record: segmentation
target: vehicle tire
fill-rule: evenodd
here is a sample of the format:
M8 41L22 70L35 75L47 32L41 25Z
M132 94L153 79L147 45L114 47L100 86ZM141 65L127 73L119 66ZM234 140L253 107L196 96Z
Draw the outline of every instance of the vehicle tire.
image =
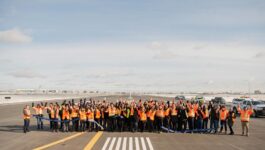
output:
M253 115L251 116L255 116L253 117L258 118L258 115L254 109Z

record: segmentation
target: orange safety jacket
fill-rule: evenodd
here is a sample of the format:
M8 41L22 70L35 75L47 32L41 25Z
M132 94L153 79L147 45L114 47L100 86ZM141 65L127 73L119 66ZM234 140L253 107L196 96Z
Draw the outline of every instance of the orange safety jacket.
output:
M85 111L81 111L79 112L80 118L81 121L85 121L87 119L86 112Z
M96 119L100 119L101 115L100 111L101 110L97 109L95 111L95 117Z
M141 111L139 111L140 120L142 121L146 121L147 120L147 116L145 112Z
M134 108L132 106L130 109L130 116L133 116L134 114Z
M87 115L87 119L89 119L93 120L94 118L94 112L89 110L86 114Z
M171 112L171 116L177 116L178 112L178 110L174 109L172 109Z
M50 113L51 115L51 117L52 119L59 118L59 110L57 109L51 109Z
M205 119L209 117L209 112L207 108L204 113L204 111L201 111L202 115L203 115L203 119Z
M164 112L164 116L167 117L169 116L170 109L168 107Z
M156 111L148 111L148 116L151 121L154 121L155 117Z
M109 108L109 112L108 110L109 114L110 117L115 116L116 112L116 110L114 106L113 108Z
M30 119L30 110L26 110L24 108L23 115L23 119ZM25 110L26 111L28 112L26 114Z
M165 117L164 112L163 110L157 110L156 112L156 116L159 117L164 118Z
M69 111L63 110L62 115L62 119L65 120L65 119L69 120L70 118L70 116Z
M195 112L194 108L189 108L188 115L188 117L195 117Z
M228 112L226 109L224 110L220 110L220 120L222 121L226 120Z
M73 107L71 114L72 119L73 118L78 117L78 110L74 108Z
M249 122L250 121L250 117L253 112L253 109L241 110L239 107L238 109L239 114L240 112L240 117L242 122Z
M36 115L40 115L43 114L43 108L42 107L38 108L37 107L33 107L33 108L35 111Z

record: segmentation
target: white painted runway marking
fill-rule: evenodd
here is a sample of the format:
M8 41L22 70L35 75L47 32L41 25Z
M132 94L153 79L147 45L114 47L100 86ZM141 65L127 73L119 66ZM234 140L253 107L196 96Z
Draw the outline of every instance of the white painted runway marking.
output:
M106 148L111 138L109 136L103 146L102 150L106 150Z
M126 150L127 137L124 137L123 140L122 150Z
M146 150L146 145L143 137L139 138L141 139L141 142L143 150Z
M146 139L149 146L149 148L150 150L154 150L151 142L148 136Z
M133 150L133 141L132 137L129 137L129 150Z
M123 138L119 137L117 142L115 150L119 150L121 145L121 141L122 139Z
M149 150L154 150L153 146L149 137L108 137L105 142L103 146L102 150L106 150L106 149L110 150L114 150L115 147L115 150ZM128 141L128 145L127 143ZM128 139L130 140L127 140Z
M136 150L140 150L138 137L135 137L135 140Z
M111 142L109 149L110 150L112 150L115 142L116 141L116 137L114 137Z

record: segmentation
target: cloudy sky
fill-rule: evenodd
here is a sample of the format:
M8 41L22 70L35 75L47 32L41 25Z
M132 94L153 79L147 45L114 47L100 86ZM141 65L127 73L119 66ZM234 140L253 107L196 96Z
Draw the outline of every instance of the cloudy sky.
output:
M183 1L171 0L135 0L131 1L121 0L29 0L25 1L17 0L0 0L0 89L46 88L51 89L85 89L115 91L248 91L249 83L251 90L259 89L265 91L265 0L187 0Z

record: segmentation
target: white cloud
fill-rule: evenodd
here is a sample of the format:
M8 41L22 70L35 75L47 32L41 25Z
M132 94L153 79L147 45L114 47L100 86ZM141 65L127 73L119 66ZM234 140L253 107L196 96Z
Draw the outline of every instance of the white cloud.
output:
M18 70L20 71L16 71L8 73L8 75L12 76L16 78L44 78L45 76L35 71L31 70Z
M1 31L0 32L0 43L28 43L32 42L32 37L29 35L28 35L22 31L18 28L14 28L12 29Z
M174 53L170 51L166 50L160 50L159 52L154 55L153 59L172 59L176 58L177 55Z

